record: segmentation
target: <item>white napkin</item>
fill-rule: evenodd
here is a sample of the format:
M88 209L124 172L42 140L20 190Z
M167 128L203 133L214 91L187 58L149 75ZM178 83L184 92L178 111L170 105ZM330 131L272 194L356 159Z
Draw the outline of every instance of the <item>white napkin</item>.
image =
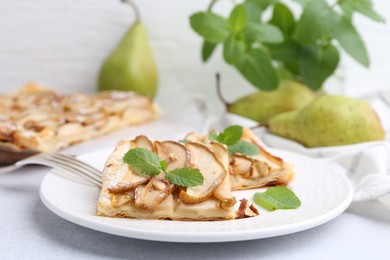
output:
M269 147L287 150L298 153L318 159L334 165L336 167L340 167L351 182L354 188L354 201L365 201L374 199L378 199L382 202L390 206L390 169L390 141L373 142L369 142L346 146L332 147L307 148L296 142L271 134L266 128L261 127L254 130L257 136ZM390 135L388 133L390 122L390 103L388 97L385 92L382 92L365 98L376 111L381 120L384 127L387 132L387 139ZM258 124L251 120L232 114L223 114L211 123L209 129L223 129L227 126L237 124L248 127L253 127Z

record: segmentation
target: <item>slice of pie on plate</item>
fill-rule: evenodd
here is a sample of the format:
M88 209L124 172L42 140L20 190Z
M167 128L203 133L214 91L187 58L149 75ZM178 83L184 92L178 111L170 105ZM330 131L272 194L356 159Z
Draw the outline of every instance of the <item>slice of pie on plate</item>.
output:
M150 141L146 136L139 136L133 140L126 140L119 142L115 149L106 162L102 177L103 185L98 202L97 215L115 217L125 217L149 219L194 220L223 220L236 218L236 212L234 208L236 200L231 191L229 172L229 160L226 147L218 143L214 143L207 145L196 142L181 143L173 141ZM152 178L141 174L124 162L123 157L129 150L136 147L147 149L154 152L163 160L167 161L167 171L179 168L190 167L198 170L202 173L204 180L202 185L194 187L187 187L175 186L165 179L162 173Z
M158 117L157 109L150 98L130 92L121 92L115 91L103 92L93 95L88 95L80 93L61 95L50 89L42 87L33 83L31 83L12 93L0 96L0 149L18 152L28 151L41 152L52 152L67 146L109 133L125 126L144 123Z
M230 154L229 159L230 182L231 184L232 190L241 190L246 189L259 188L267 186L284 185L288 184L294 178L293 164L286 162L282 159L274 155L268 151L259 139L255 136L251 130L247 128L243 128L243 133L240 140L248 142L257 146L259 150L259 154L252 156L236 153ZM191 133L184 138L186 140L203 143L210 143L209 135L202 135ZM209 133L216 133L216 131L212 131Z

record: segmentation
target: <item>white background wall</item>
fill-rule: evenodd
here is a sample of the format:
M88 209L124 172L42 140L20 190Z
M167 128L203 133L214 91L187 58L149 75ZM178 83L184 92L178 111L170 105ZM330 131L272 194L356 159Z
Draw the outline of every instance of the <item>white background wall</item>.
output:
M133 14L130 8L117 0L0 0L0 84L1 92L12 90L32 80L65 92L72 92L76 90L91 92L95 91L98 69L103 60L118 42L133 20ZM160 72L160 98L178 94L182 90L191 93L202 93L214 101L216 97L214 91L214 74L217 70L222 73L225 92L232 100L242 93L253 91L236 71L223 63L219 53L213 56L211 62L203 66L200 60L200 38L191 31L188 21L189 15L198 10L204 10L211 0L136 0L142 12L143 20L148 29L151 44ZM357 96L390 87L390 1L382 0L375 0L376 9L389 21L386 25L375 23L359 15L356 22L369 50L371 58L371 67L368 71L347 57L343 59L346 76L345 90L348 95ZM221 0L216 7L221 12L227 11L231 6L231 1Z

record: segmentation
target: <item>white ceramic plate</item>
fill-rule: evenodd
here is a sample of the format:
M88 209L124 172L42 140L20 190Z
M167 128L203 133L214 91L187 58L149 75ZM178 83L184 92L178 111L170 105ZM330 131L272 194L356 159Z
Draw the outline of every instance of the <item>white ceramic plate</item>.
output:
M40 196L45 205L57 215L69 221L88 228L116 235L140 239L171 242L221 242L257 239L271 237L288 234L312 228L333 219L344 211L351 202L353 193L351 185L344 175L331 166L310 158L284 151L274 150L275 153L284 159L295 164L296 177L289 187L295 192L302 202L302 206L294 210L279 210L268 212L259 207L260 215L252 218L224 221L195 222L187 221L148 220L113 218L95 216L96 205L100 189L77 177L71 179L51 172L46 175L40 187ZM101 169L107 157L111 150L102 150L82 155L78 158L94 166ZM238 199L246 197L249 201L257 190L233 192Z

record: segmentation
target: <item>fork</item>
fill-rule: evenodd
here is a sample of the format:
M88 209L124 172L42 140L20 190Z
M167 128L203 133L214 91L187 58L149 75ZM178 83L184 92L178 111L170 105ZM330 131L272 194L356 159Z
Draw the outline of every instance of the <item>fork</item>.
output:
M10 172L22 167L26 165L36 164L51 167L56 170L69 174L79 174L86 179L91 182L101 187L102 186L101 177L101 173L100 171L84 162L77 159L73 156L59 153L51 153L47 154L39 154L19 161L12 165L6 167L0 168L0 174Z

